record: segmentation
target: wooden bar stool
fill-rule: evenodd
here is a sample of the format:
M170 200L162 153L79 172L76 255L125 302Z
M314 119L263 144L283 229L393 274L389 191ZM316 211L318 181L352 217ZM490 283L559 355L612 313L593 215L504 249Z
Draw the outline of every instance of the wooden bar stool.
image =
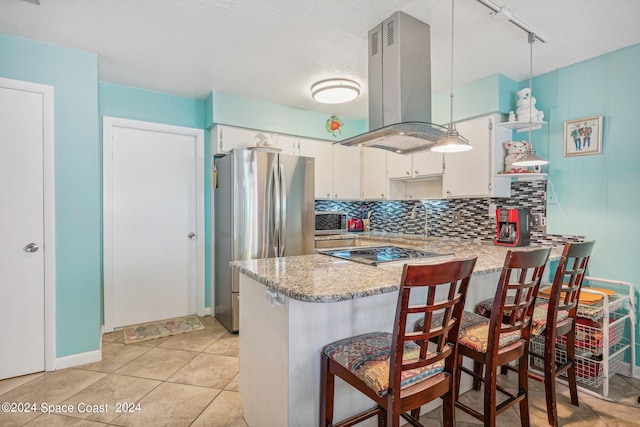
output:
M484 382L483 414L458 400L458 389L456 385L456 407L464 411L483 422L485 426L495 426L497 415L519 402L521 426L529 426L528 388L527 383L528 359L528 351L534 305L543 273L551 248L509 251L506 256L493 303L490 320L473 312L464 312L458 346L456 384L460 385L461 373L465 372L474 378L474 385ZM515 361L518 363L518 391L513 393L497 385L496 378L497 368ZM474 370L468 369L462 365L464 357L470 358L474 364ZM498 390L507 398L497 405L497 394ZM512 303L507 302L508 297L512 298ZM516 279L512 283L512 275Z
M475 257L467 259L456 260L430 265L404 265L392 333L377 332L344 339L324 346L321 357L320 426L352 426L377 414L379 426L398 427L401 416L413 426L422 426L418 421L420 406L439 397L443 399L444 425L453 427L455 423L455 413L454 400L455 392L456 344L468 285L476 261ZM334 383L336 375L377 403L374 407L350 417L337 424L333 424ZM417 332L406 332L407 320L422 317L424 325L432 325ZM434 326L432 318L438 314L441 319L440 323Z
M555 387L555 378L563 374L567 375L572 404L579 407L576 378L575 361L575 326L580 292L588 264L595 242L566 243L551 285L544 294L549 298L539 296L533 315L531 337L539 337L544 340L544 347L531 345L528 353L533 357L543 361L543 376L530 369L528 374L529 378L545 383L545 389L548 421L551 426L558 426L558 420ZM490 316L491 310L487 301L483 301L476 306L476 312L486 316ZM556 357L556 349L560 340L567 355L566 360Z
M532 346L529 351L531 357L543 360L543 376L530 370L529 377L544 383L545 388L547 411L549 425L558 427L558 418L556 401L555 380L561 374L567 374L572 405L579 406L576 378L575 353L575 328L580 291L595 241L579 243L566 243L553 280L547 304L541 305L537 309L545 312L544 325L539 326L538 335L544 336L544 354L533 351L539 346ZM566 361L556 357L556 348L560 337L564 337L563 349L567 353Z

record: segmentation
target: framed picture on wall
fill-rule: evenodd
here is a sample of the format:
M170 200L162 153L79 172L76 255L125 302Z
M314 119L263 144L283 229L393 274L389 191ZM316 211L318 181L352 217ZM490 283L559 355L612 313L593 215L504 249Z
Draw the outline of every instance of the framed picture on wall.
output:
M593 116L584 118L566 121L564 123L564 156L572 156L598 154L602 153L602 116Z

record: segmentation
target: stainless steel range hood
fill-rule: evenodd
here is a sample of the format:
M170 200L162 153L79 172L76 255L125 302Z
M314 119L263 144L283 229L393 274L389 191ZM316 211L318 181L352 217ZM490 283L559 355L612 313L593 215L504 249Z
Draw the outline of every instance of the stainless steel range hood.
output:
M403 154L409 154L428 149L445 136L446 127L431 123L431 93L430 26L402 12L398 11L385 21L369 31L368 74L369 104L369 132L358 136L343 140L340 144L350 146L360 146L380 148Z

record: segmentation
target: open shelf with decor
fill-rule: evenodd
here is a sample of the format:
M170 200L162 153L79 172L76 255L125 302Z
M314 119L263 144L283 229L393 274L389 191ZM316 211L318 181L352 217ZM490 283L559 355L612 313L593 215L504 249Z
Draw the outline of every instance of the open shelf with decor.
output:
M497 176L504 178L510 178L512 182L515 181L531 181L544 180L548 180L548 173L530 172L528 173L498 173Z
M536 130L541 128L548 123L544 121L506 121L508 122L496 123L496 126L499 126L514 130L517 132L524 132L529 130L530 126L531 130Z

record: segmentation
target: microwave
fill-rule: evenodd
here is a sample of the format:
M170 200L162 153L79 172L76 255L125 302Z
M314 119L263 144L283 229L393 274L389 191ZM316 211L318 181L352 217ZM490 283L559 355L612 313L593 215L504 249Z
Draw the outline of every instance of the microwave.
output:
M315 235L336 234L348 233L348 213L344 211L315 211Z

